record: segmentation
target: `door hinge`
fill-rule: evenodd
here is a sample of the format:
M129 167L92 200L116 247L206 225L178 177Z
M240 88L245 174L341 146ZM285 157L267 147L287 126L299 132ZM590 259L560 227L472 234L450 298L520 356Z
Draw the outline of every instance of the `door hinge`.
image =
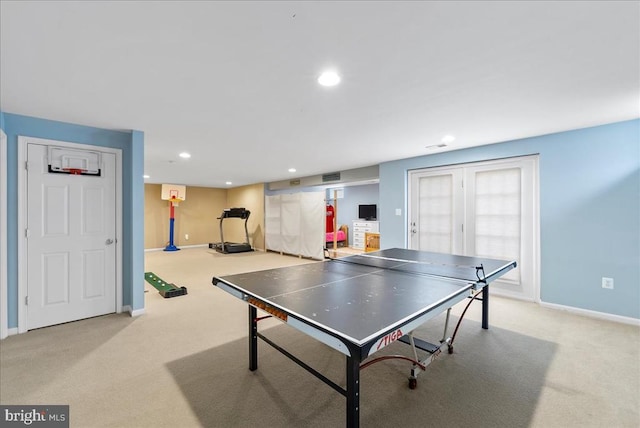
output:
M464 224L461 224L461 230L464 234Z
M25 163L24 167L27 172L29 169L29 165L28 161L25 161Z
M28 307L29 301L29 296L25 296L25 305L27 305Z
M25 236L26 238L30 237L30 231L29 229L25 229Z

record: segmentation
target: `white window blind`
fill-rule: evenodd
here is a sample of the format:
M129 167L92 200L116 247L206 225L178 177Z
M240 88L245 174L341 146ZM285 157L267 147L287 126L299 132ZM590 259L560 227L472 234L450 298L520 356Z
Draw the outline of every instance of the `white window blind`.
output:
M521 208L522 204L521 183L521 168L510 168L476 172L475 177L475 252L477 256L507 260L516 260L520 265L521 235ZM520 269L515 269L502 278L520 283Z
M419 248L428 251L448 253L452 253L453 235L453 176L448 174L446 175L438 175L423 177L419 179L419 223L420 227Z

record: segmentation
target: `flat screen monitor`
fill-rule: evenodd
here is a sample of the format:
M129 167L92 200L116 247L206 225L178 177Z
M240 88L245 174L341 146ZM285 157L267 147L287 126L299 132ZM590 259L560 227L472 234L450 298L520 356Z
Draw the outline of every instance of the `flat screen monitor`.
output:
M368 204L364 205L359 205L358 210L358 214L360 219L371 220L375 220L377 217L377 206L374 204Z

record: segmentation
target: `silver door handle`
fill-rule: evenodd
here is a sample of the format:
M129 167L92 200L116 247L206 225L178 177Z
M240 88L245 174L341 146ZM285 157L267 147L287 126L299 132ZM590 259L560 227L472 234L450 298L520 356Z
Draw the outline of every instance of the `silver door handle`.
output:
M112 239L107 239L105 242L106 245L110 245L113 244L114 240Z

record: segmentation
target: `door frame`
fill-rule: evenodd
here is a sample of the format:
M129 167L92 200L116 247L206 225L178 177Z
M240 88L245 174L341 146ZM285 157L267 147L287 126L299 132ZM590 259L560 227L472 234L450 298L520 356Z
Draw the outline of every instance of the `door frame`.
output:
M0 128L0 194L5 196L0 199L0 340L8 337L8 292L7 253L8 247L7 224L8 220L7 215L7 181L8 177L7 166L7 136L4 131Z
M533 182L532 199L533 208L532 217L532 237L533 241L531 251L532 259L532 288L533 300L501 290L496 287L492 287L492 293L498 295L521 300L532 301L536 303L541 303L540 288L540 201L539 162L540 154L534 154L484 160L475 162L470 162L412 169L407 171L407 187L406 191L407 211L407 220L405 224L406 229L405 238L407 244L407 248L411 248L412 243L411 230L411 223L413 204L413 197L412 181L414 176L423 173L444 171L459 168L463 170L463 179L467 180L465 168L468 168L487 165L488 166L498 165L514 161L523 160L533 162L532 178ZM466 223L467 215L466 198L463 216ZM466 255L466 240L463 246Z
M122 301L123 297L122 276L122 153L120 149L54 140L23 136L18 136L18 226L17 230L18 240L18 333L24 333L28 331L27 308L25 302L28 290L27 273L28 265L27 260L27 238L25 233L27 221L27 171L26 167L27 157L27 148L29 143L50 146L54 146L88 150L115 154L116 164L115 180L116 186L115 190L116 254L116 313L121 313L123 308Z

